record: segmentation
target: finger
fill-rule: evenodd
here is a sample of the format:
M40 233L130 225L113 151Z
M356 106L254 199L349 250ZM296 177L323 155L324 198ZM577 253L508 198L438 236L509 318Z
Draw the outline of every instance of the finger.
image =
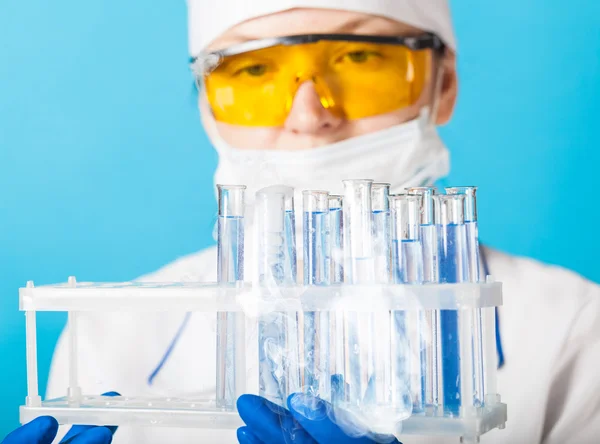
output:
M331 404L313 396L298 393L288 397L288 406L292 415L309 435L320 444L332 443L341 444L373 444L372 440L366 436L350 437L331 419L333 417ZM391 442L397 443L396 439L390 438Z
M21 444L25 443L30 444L51 444L57 434L58 428L58 423L55 418L48 416L41 416L20 427L5 437L1 444Z
M251 430L255 436L265 443L274 444L286 444L290 443L299 444L315 444L313 439L302 429L287 410L261 397L253 395L241 395L237 402L238 412L245 423Z
M240 444L265 444L253 434L249 427L245 426L241 427L237 430L237 439Z
M91 429L99 426L87 425L73 425L69 431L63 438L59 444L67 444L72 443L74 438L80 434L85 432ZM113 397L117 396L121 396L118 392L113 391L102 394L102 396ZM104 426L113 434L115 433L118 427L116 426Z
M70 444L109 444L112 442L113 434L107 427L99 427L94 427L74 437Z
M121 396L121 394L115 391L111 391L103 394L102 396L106 396L111 397ZM110 430L112 435L114 435L114 434L118 428L118 426L113 426L107 425L109 426L104 426Z

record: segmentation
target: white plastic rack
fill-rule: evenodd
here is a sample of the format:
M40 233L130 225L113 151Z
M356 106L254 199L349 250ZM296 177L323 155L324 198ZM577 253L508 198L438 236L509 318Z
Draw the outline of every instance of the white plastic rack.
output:
M28 395L20 411L22 424L42 415L53 415L60 424L121 425L139 425L169 427L217 428L235 428L243 424L237 413L216 407L215 399L171 398L108 397L82 393L77 384L77 313L82 312L165 311L218 313L223 312L238 312L243 317L246 330L257 326L258 313L272 311L325 311L378 312L401 310L466 310L481 309L485 388L483 405L461 409L460 415L451 416L429 412L413 414L401 424L403 434L453 435L475 443L481 435L495 428L503 428L507 419L507 409L496 390L495 307L502 305L502 285L489 277L484 283L413 285L336 285L325 287L303 287L278 288L276 297L266 289L253 287L249 284L226 286L215 284L185 283L79 283L72 277L64 284L35 287L31 281L20 292L20 310L25 311L26 321L27 373ZM60 311L69 313L70 387L65 397L42 401L38 391L38 378L36 342L36 315L37 311ZM249 355L252 351L247 342L236 357L236 393L257 393L257 385L241 376L252 370ZM253 314L249 314L248 306L253 306Z

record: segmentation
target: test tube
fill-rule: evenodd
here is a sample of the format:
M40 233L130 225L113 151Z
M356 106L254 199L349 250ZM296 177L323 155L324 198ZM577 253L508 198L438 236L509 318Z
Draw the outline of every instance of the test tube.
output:
M420 208L421 200L420 196L412 195L390 195L390 204L392 212L392 251L394 275L394 283L419 284L423 283L423 255L420 238Z
M459 283L468 281L466 229L464 222L464 195L433 195L435 221L438 233L438 266L440 283ZM443 404L444 414L450 416L460 416L462 405L473 397L468 392L470 384L463 384L463 378L472 368L468 355L461 354L461 347L465 347L460 340L459 316L463 316L463 312L456 310L440 310L440 324L443 386Z
M391 262L390 211L389 198L390 184L386 183L372 183L372 190L373 231L373 249L375 273L375 281L378 283L391 283Z
M395 353L392 359L394 387L393 392L397 403L404 405L408 404L414 413L421 413L424 409L425 392L431 389L432 354L431 345L426 328L425 312L418 310L406 310L392 312L393 325L392 348ZM423 255L420 239L420 211L421 197L410 195L394 195L389 197L392 214L392 249L394 282L398 284L423 284Z
M296 284L295 219L293 213L293 188L282 186L272 186L259 190L256 194L256 213L258 280L260 286L267 288L268 292L279 295L279 288ZM288 313L275 312L262 316L259 322L259 394L277 404L284 405L288 395L299 388L297 323Z
M330 230L331 273L330 274L331 283L335 284L343 282L343 263L344 259L343 246L343 213L342 208L343 204L343 200L342 196L336 195L329 195L329 208Z
M325 191L303 191L304 223L303 227L304 249L304 285L330 285L330 256L329 227L330 223L329 206L329 193ZM330 360L329 345L330 337L329 312L304 312L304 370L302 374L302 386L304 391L312 395L327 399L330 394Z
M344 180L343 217L344 263L344 282L348 284L362 284L374 282L374 263L372 241L372 180ZM361 407L369 382L369 362L368 345L372 343L372 330L373 318L372 314L361 314L354 312L345 312L344 333L345 346L344 355L344 376L349 391L345 396L345 400L352 407Z
M464 214L467 242L467 255L469 282L480 282L480 276L479 245L478 234L477 207L476 197L477 187L472 186L446 187L446 193L450 195L464 195ZM474 402L476 406L483 403L484 395L484 371L483 330L482 309L474 309L473 316L473 324L471 328L473 341L473 366Z
M411 187L406 190L409 195L420 196L420 237L423 254L423 283L435 283L439 281L438 270L438 258L437 231L434 218L434 204L433 197L437 191L435 187ZM425 386L424 404L428 414L435 414L443 396L442 389L443 380L441 371L442 367L440 325L440 310L425 310L425 322L428 326L429 334L427 338L431 354L427 356L427 382Z
M468 262L469 282L479 282L480 278L479 247L476 197L477 187L471 186L462 186L458 187L449 187L445 189L447 195L464 195L464 217L467 236L467 246L468 252L467 256Z
M420 226L420 236L423 252L424 278L424 282L429 283L438 282L437 269L437 251L436 230L434 222L434 214L433 197L436 192L436 187L412 187L406 189L407 194L421 196L421 202L420 211L421 215Z
M244 205L245 185L217 185L218 195L218 246L217 279L219 283L226 284L244 283ZM243 321L233 312L218 312L217 316L216 379L216 405L221 408L234 410L236 398L235 368L236 352L236 325Z
M372 204L371 195L373 180L344 180L343 217L344 265L344 282L349 284L374 283L374 263L372 241Z
M391 344L392 322L391 312L376 312L369 321L373 323L371 327L372 334L371 341L368 345L369 349L374 351L374 375L370 379L368 391L365 400L369 402L369 396L379 405L385 403L391 405L392 383L392 359L393 353ZM372 228L374 268L374 283L387 284L392 281L391 256L391 221L389 197L390 193L390 183L373 183L371 190L372 212Z
M343 237L343 197L339 195L329 195L330 241L330 246L331 256L330 260L331 268L330 278L332 284L343 284L344 276L343 270L344 262ZM344 335L345 316L343 311L335 311L330 313L330 330L332 334L330 338L330 344L332 366L331 370L334 375L345 375L345 345L346 343ZM345 385L343 379L337 376L340 380L331 391L331 402L335 404L340 400L345 400Z

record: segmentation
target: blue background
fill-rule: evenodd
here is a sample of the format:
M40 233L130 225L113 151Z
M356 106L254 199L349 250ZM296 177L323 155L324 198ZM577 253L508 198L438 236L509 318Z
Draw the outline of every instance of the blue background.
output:
M26 395L24 317L18 310L17 290L29 279L41 284L63 281L71 274L82 280L127 280L154 270L175 258L210 245L214 207L212 175L216 160L199 123L187 61L185 1L168 0L0 1L0 251L0 437L18 424L18 408ZM569 267L596 281L600 281L595 252L600 245L593 229L577 231L575 218L598 221L598 206L591 196L600 159L600 2L594 0L556 1L542 0L487 2L479 0L452 1L460 49L460 96L454 119L441 133L452 151L453 168L449 183L479 185L482 241L494 247ZM40 382L44 391L53 346L66 318L61 314L38 315ZM575 237L587 232L594 237L581 242Z

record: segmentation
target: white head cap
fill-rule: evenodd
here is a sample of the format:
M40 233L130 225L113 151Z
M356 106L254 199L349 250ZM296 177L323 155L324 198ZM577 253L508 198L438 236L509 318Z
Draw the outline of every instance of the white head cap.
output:
M456 50L456 43L449 8L448 0L216 0L187 0L188 8L189 44L190 55L196 56L210 43L231 27L250 19L294 8L313 8L334 9L371 14L393 19L426 31L432 32L439 36L451 49Z

